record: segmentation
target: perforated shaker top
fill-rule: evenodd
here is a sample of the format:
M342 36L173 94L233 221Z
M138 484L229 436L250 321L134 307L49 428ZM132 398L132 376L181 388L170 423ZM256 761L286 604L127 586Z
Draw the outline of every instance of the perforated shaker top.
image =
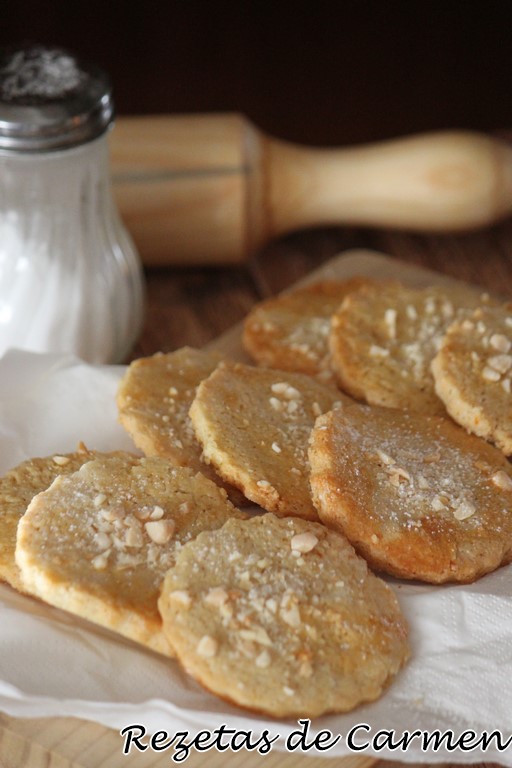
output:
M90 141L105 132L113 120L114 110L109 79L105 72L94 65L82 62L71 52L58 48L48 48L40 45L1 51L0 57L0 151L37 152L64 149Z

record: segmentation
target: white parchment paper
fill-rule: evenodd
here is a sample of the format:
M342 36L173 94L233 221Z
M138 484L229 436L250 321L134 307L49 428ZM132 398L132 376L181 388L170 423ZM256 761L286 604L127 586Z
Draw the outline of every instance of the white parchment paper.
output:
M512 767L512 567L505 567L469 586L432 587L392 581L410 626L412 659L380 700L346 715L321 718L309 726L309 742L322 730L332 735L333 748L323 753L311 749L308 754L335 756L348 754L418 762L478 762L486 759ZM97 627L1 586L0 591L0 711L19 717L74 716L89 719L118 730L138 722L150 733L163 729L170 735L187 730L191 738L200 730L226 727L258 734L267 729L272 736L279 736L272 749L287 749L286 739L299 728L297 722L277 722L243 712L206 693L171 660L166 660ZM11 351L0 360L0 472L27 458L74 450L81 439L90 449L134 449L133 443L117 422L115 392L124 368L115 366L92 367L72 358ZM423 741L437 731L442 738L438 750ZM391 748L390 740L402 744L409 733L408 749ZM490 740L485 751L481 746L486 737Z

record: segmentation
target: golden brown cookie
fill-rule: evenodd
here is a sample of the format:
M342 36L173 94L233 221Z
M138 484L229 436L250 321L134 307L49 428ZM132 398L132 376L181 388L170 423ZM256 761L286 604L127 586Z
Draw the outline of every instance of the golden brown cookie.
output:
M27 460L8 471L0 480L0 578L19 591L24 591L19 569L15 562L16 533L19 521L33 497L48 488L58 475L74 473L86 462L102 454L81 447L73 454L57 454L47 457L38 457Z
M437 394L454 420L471 432L493 442L507 455L512 455L512 303L498 307L488 307L469 312L450 326L442 340L440 348L431 365Z
M242 339L244 347L256 363L268 367L317 375L328 380L332 377L329 359L329 346L328 342L331 316L348 293L363 285L373 282L368 278L355 277L347 280L326 280L290 291L260 302L249 312L244 322Z
M120 422L131 436L135 444L147 456L158 456L166 458L176 465L189 467L204 474L217 483L223 484L215 470L201 459L201 447L196 438L188 413L197 387L202 380L208 377L222 359L220 355L188 347L184 347L170 353L160 353L132 361L118 386L117 403ZM235 495L228 489L234 503L242 503L241 495Z
M18 527L16 557L26 591L57 607L64 609L117 632L160 652L172 655L167 639L162 633L157 601L163 578L182 546L203 530L221 526L231 515L240 514L227 499L225 492L201 474L186 468L176 467L161 458L136 458L127 454L123 457L103 457L85 464L75 474L58 477L47 490L37 495L31 502Z
M308 519L318 519L309 494L307 447L310 432L317 416L331 408L337 400L344 397L334 386L330 387L304 374L285 372L236 363L221 363L210 376L200 384L190 410L190 415L197 437L202 445L205 460L212 463L221 477L242 490L245 496L268 511L281 515L294 515Z
M349 294L332 317L330 339L331 363L339 385L353 397L371 404L408 409L429 414L446 414L444 406L436 394L430 367L431 361L438 349L444 331L455 318L458 310L465 307L475 308L485 300L478 292L464 286L441 288L434 286L420 289L408 287L396 281L387 281L376 285L366 285Z
M398 577L435 583L448 582L470 582L512 560L512 467L498 450L481 439L467 433L449 419L381 407L353 404L338 408L318 419L312 433L309 453L313 498L322 521L342 531L373 568Z
M315 717L328 712L344 712L379 697L409 656L406 624L392 589L368 570L367 566L342 535L314 522L265 514L248 520L230 520L219 530L201 534L181 551L174 566L166 576L159 603L166 633L183 667L207 689L237 705L275 717Z

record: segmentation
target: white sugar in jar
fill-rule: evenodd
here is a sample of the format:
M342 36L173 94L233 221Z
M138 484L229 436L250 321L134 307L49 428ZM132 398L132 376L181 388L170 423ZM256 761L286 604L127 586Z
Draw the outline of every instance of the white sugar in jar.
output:
M73 354L91 363L114 363L124 361L140 332L143 309L143 278L139 258L132 241L120 219L111 193L107 133L113 122L113 107L108 79L100 69L83 65L68 51L38 47L5 53L0 64L0 355L10 348Z

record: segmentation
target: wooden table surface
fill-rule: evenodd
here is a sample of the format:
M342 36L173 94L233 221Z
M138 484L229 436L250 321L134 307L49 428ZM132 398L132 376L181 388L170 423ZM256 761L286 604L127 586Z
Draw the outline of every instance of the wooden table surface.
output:
M485 289L512 297L512 221L506 221L488 229L460 235L422 235L364 229L326 229L297 233L269 244L247 262L238 266L198 268L177 267L147 271L147 301L145 325L131 357L149 355L159 350L170 351L186 344L201 347L241 320L256 301L276 293L302 278L340 252L354 248L371 248L411 263L480 285ZM70 719L50 720L18 720L0 714L0 768L31 768L75 766L97 768L114 768L118 766L170 766L170 756L144 753L135 756L135 760L121 756L119 735L100 726ZM217 753L195 754L186 763L192 767L225 765L225 758ZM265 758L267 768L284 768L298 763L294 755L272 754ZM350 768L352 757L335 760L324 758L300 758L304 766L339 765ZM239 754L231 764L248 766L259 764L245 757Z
M147 272L147 297L146 318L143 331L131 357L149 355L157 351L170 351L186 344L200 348L241 320L256 301L275 294L297 281L342 251L354 248L368 248L383 252L412 264L430 268L454 277L481 285L486 290L500 292L512 297L512 221L508 220L486 230L456 235L421 235L378 230L333 228L299 232L270 243L246 262L235 267L181 268L154 269Z

